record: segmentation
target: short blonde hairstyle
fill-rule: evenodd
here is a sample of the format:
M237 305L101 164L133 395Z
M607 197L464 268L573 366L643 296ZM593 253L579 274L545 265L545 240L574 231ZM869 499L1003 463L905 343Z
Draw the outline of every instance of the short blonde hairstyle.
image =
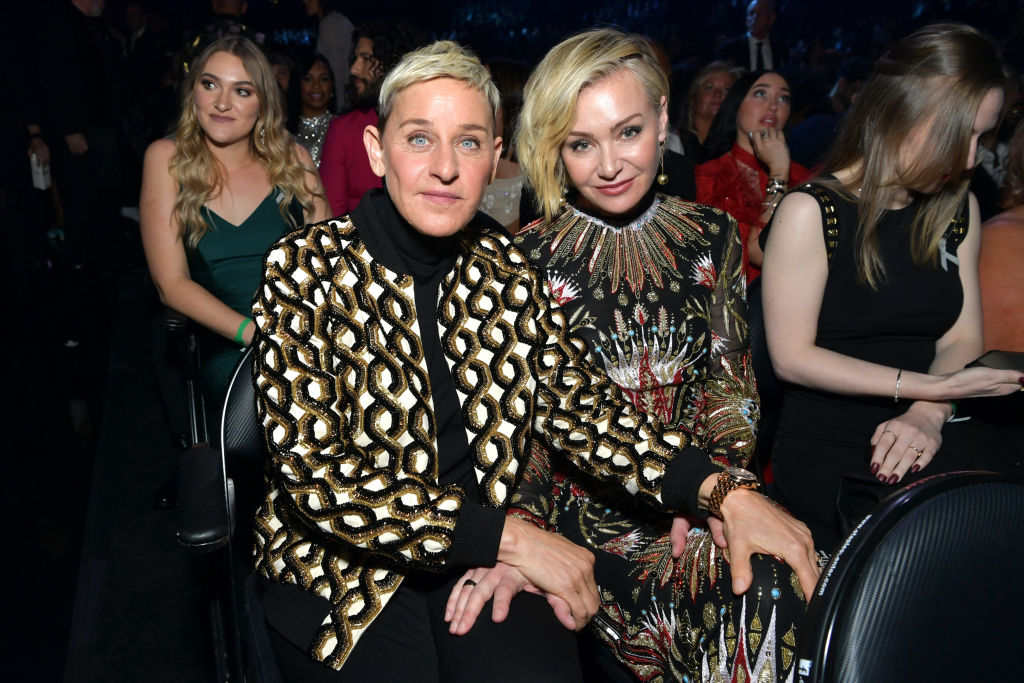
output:
M381 85L378 101L378 130L383 131L387 121L394 108L395 99L402 90L415 84L441 78L450 78L464 82L481 92L488 101L491 111L492 132L495 128L497 112L501 102L499 91L492 81L489 73L473 52L453 41L438 41L408 53L400 61L386 76Z
M516 140L516 147L525 180L534 190L538 208L548 221L558 212L567 180L560 150L575 120L579 94L582 89L624 68L628 69L634 74L654 108L659 109L661 98L669 95L668 80L648 42L643 36L625 33L615 29L603 28L586 31L569 38L553 48L537 66L526 85Z

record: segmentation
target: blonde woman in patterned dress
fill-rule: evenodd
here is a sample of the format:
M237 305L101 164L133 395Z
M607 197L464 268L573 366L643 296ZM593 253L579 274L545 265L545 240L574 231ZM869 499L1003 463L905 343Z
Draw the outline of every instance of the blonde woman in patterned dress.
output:
M595 363L622 391L621 399L683 435L678 466L669 473L687 483L652 505L610 481L601 482L569 461L551 439L537 441L510 514L558 532L594 553L602 603L588 630L615 654L604 666L609 676L650 681L741 680L786 680L792 677L795 639L805 600L819 573L807 528L750 488L757 479L743 469L754 447L758 408L747 343L742 252L735 221L721 211L658 194L660 150L667 133L667 82L644 38L605 29L580 34L555 47L539 65L527 85L517 141L522 166L545 218L525 227L514 241L535 265ZM457 622L470 622L492 589L507 597L510 586L489 569L468 574L478 585L453 596ZM710 515L711 528L688 528L697 521L687 513Z

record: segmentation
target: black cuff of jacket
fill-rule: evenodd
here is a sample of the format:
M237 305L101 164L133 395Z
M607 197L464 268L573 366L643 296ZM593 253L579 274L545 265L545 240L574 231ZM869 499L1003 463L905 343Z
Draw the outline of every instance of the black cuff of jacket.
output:
M678 453L668 464L662 483L662 501L666 509L673 512L677 511L703 518L707 516L707 510L698 508L698 497L700 486L707 477L721 472L722 467L713 462L706 452L695 446L689 446Z
M505 521L506 510L499 508L485 507L468 500L464 500L453 533L452 543L447 562L451 566L492 566L496 564L500 541Z

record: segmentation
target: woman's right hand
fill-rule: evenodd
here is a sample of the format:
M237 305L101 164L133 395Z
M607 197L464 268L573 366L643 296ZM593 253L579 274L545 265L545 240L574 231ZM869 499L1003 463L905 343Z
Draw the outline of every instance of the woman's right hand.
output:
M943 375L939 386L940 394L936 400L954 400L968 398L976 398L1002 396L1008 395L1018 390L1024 390L1024 374L1015 370L1003 370L985 367L971 367Z
M788 181L790 168L790 154L783 132L773 127L750 131L750 140L755 156L769 168L769 176L778 178L784 181Z

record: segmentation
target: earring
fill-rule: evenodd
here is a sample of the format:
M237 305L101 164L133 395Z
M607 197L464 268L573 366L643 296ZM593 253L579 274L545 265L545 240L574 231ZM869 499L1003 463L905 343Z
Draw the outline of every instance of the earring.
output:
M261 145L265 145L265 128L261 127L260 131L259 132L259 141Z
M656 180L659 185L664 186L669 182L669 176L665 173L664 164L665 142L663 141L659 144L660 162L659 167L661 172L656 176Z

